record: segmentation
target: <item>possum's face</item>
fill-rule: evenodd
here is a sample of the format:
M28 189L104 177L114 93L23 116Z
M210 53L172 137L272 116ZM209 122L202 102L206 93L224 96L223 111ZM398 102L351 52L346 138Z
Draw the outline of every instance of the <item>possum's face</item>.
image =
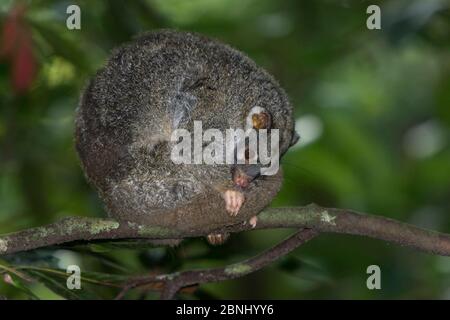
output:
M242 155L244 163L233 165L231 169L232 179L235 185L242 188L247 188L251 182L263 175L272 175L276 174L279 168L279 161L281 157L287 150L280 150L279 129L273 127L272 116L270 111L262 107L254 106L247 115L246 120L245 129L247 133L253 130L253 139L248 135L245 140L244 147L244 151ZM294 131L291 138L291 142L288 147L292 146L297 142L299 138L298 134Z

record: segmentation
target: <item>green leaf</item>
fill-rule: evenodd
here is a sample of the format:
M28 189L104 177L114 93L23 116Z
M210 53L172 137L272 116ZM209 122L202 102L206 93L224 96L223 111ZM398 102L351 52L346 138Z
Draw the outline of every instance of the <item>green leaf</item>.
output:
M6 273L5 276L9 277L8 285L9 284L13 286L33 300L39 300L39 297L35 295L27 285L23 282L21 278L14 274Z
M82 289L78 290L74 289L75 290L68 289L66 283L66 278L59 277L54 275L47 274L43 272L35 270L29 270L28 272L32 275L49 289L55 293L66 299L73 300L77 300L86 299L90 300L97 299L95 295L87 291L82 285Z

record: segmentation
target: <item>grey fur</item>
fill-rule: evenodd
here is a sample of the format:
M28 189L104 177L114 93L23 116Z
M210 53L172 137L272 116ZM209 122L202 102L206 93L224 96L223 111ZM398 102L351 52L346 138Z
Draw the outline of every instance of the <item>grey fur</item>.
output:
M76 147L86 176L98 191L111 216L121 220L135 221L150 221L145 217L194 204L197 199L206 193L225 187L231 187L230 165L176 165L170 159L171 142L170 137L173 130L177 128L193 129L193 120L202 120L204 129L244 128L246 116L251 108L256 105L263 107L271 113L274 128L280 129L280 150L282 155L289 147L295 130L291 106L284 92L272 77L243 54L219 42L197 34L164 30L144 34L132 42L114 50L106 66L97 73L84 92L77 112L76 127ZM208 210L208 204L202 204L203 211ZM256 181L253 188L263 188Z

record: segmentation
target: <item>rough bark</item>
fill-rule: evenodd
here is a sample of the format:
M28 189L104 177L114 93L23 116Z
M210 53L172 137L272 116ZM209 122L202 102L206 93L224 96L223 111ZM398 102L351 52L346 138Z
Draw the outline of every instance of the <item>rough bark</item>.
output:
M314 205L302 207L282 208L270 208L265 210L258 215L258 223L255 229L286 228L300 229L307 228L320 233L338 233L365 236L386 241L413 248L429 253L446 256L450 256L450 235L421 228L384 217L365 214L346 209L326 208ZM156 225L142 225L131 222L116 221L111 219L76 217L69 217L45 226L25 230L5 235L0 235L0 255L11 254L17 252L77 241L111 240L124 239L144 239L153 240L157 244L178 243L182 238L204 236L212 232L239 232L253 229L247 222L234 223L218 229L207 227L201 229L185 230L179 230Z

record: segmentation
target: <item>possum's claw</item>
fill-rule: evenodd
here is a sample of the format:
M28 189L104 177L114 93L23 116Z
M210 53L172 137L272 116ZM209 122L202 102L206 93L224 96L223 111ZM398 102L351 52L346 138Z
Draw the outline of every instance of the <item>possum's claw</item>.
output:
M257 224L258 219L257 216L254 216L250 218L249 223L252 227L253 228L255 228Z
M245 200L245 199L244 195L240 192L235 190L226 190L223 195L225 202L227 212L232 216L236 216L237 215Z
M224 243L228 239L229 235L228 233L215 233L207 235L207 241L212 245L220 245Z

